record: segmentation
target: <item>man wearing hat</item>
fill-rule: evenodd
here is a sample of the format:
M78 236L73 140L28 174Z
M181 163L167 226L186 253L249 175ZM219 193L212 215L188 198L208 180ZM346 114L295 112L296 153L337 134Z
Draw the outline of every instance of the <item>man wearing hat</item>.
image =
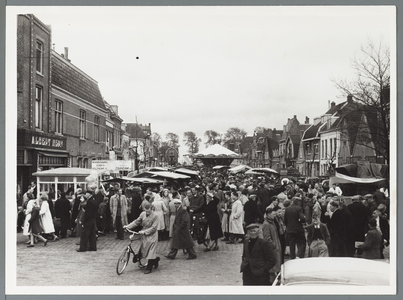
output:
M366 204L367 217L368 221L372 216L372 213L376 210L378 205L376 203L373 198L372 194L367 194L364 196L364 200L367 205Z
M171 259L175 259L178 249L186 249L189 255L187 259L196 259L197 257L196 253L194 249L194 244L189 230L190 228L190 220L189 215L185 208L182 207L182 201L179 199L174 199L173 201L176 209L176 213L174 222L173 227L171 247L170 253L164 257Z
M328 223L328 227L331 239L329 246L329 257L347 257L346 246L346 229L347 231L345 219L343 218L343 214L340 210L339 202L333 200L329 202L329 207L331 215L330 219Z
M71 220L71 236L76 236L75 232L77 231L75 229L76 225L75 220L76 220L78 215L79 209L80 199L83 193L81 188L77 188L77 189L74 195L73 196L73 204Z
M84 202L84 198L85 197L87 200L86 204L82 205L85 211L82 225L82 229L80 240L80 248L75 251L80 252L85 252L87 249L87 245L89 241L89 251L97 251L96 242L96 222L97 204L93 196L93 192L91 190L87 190L83 198L82 196L79 201Z
M246 226L248 237L244 242L241 267L240 270L242 274L243 285L271 285L272 283L270 278L269 271L276 265L276 256L269 242L258 237L259 229L259 225L255 223Z
M365 205L361 202L361 197L362 196L356 195L352 197L352 203L347 206L347 208L351 214L353 218L353 226L348 230L352 230L353 232L354 241L364 242L365 238L366 227L367 219L367 214ZM362 254L362 249L357 249L357 254Z

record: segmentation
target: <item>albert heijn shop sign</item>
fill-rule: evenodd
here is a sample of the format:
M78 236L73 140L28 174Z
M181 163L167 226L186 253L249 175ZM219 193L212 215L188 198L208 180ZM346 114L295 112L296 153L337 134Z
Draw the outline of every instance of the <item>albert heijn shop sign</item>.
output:
M93 160L92 163L92 167L90 167L94 170L101 171L110 171L114 172L125 171L131 171L133 170L132 161L130 160Z
M17 132L17 136L18 146L47 149L62 150L66 150L66 142L67 138L62 136L58 136L51 134L39 132L35 132L24 130L19 129Z

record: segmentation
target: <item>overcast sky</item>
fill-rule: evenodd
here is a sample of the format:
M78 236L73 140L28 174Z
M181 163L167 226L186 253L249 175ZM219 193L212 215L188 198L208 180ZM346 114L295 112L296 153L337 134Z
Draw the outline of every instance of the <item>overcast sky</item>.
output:
M350 62L360 53L360 47L370 39L376 42L382 39L387 46L394 37L394 10L390 7L358 7L7 7L7 13L33 13L44 23L52 26L52 40L58 53L64 53L64 47L69 47L69 57L72 63L97 81L104 99L110 104L119 106L119 115L126 122L136 122L136 116L139 123L151 123L153 132L158 132L164 139L167 132L177 133L182 141L184 131L194 131L205 143L204 132L210 129L224 134L231 127L239 127L251 135L257 126L281 129L288 119L296 115L301 124L307 115L311 120L327 111L329 100L339 103L345 100L334 86L330 78L341 78L354 79ZM188 151L183 144L180 149L182 154Z

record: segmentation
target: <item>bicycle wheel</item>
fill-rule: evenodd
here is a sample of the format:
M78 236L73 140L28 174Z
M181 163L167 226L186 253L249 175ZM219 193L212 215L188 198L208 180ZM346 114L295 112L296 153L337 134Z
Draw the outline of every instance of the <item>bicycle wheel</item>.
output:
M129 261L130 256L130 252L129 248L128 248L124 250L120 256L118 261L117 264L116 271L118 275L122 274L126 267Z

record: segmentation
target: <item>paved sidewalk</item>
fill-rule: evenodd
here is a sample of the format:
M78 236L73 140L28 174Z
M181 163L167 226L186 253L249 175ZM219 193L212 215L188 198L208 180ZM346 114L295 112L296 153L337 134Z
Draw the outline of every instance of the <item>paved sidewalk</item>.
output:
M229 245L219 241L219 251L203 252L205 246L196 244L195 249L199 258L192 260L186 260L186 256L180 250L175 260L169 260L162 256L169 252L169 241L158 242L157 252L161 259L158 269L147 275L143 274L144 270L138 268L137 264L130 262L122 275L117 275L116 268L118 257L129 242L127 234L125 240L115 240L116 234L110 234L99 237L97 242L98 252L76 252L78 238L68 238L55 241L49 241L45 248L42 242L38 242L33 248L27 248L25 242L27 238L18 232L17 239L17 286L24 286L153 286L157 285L170 286L242 286L242 279L239 270L243 245L239 243ZM132 244L134 249L138 249L140 241L134 241Z

